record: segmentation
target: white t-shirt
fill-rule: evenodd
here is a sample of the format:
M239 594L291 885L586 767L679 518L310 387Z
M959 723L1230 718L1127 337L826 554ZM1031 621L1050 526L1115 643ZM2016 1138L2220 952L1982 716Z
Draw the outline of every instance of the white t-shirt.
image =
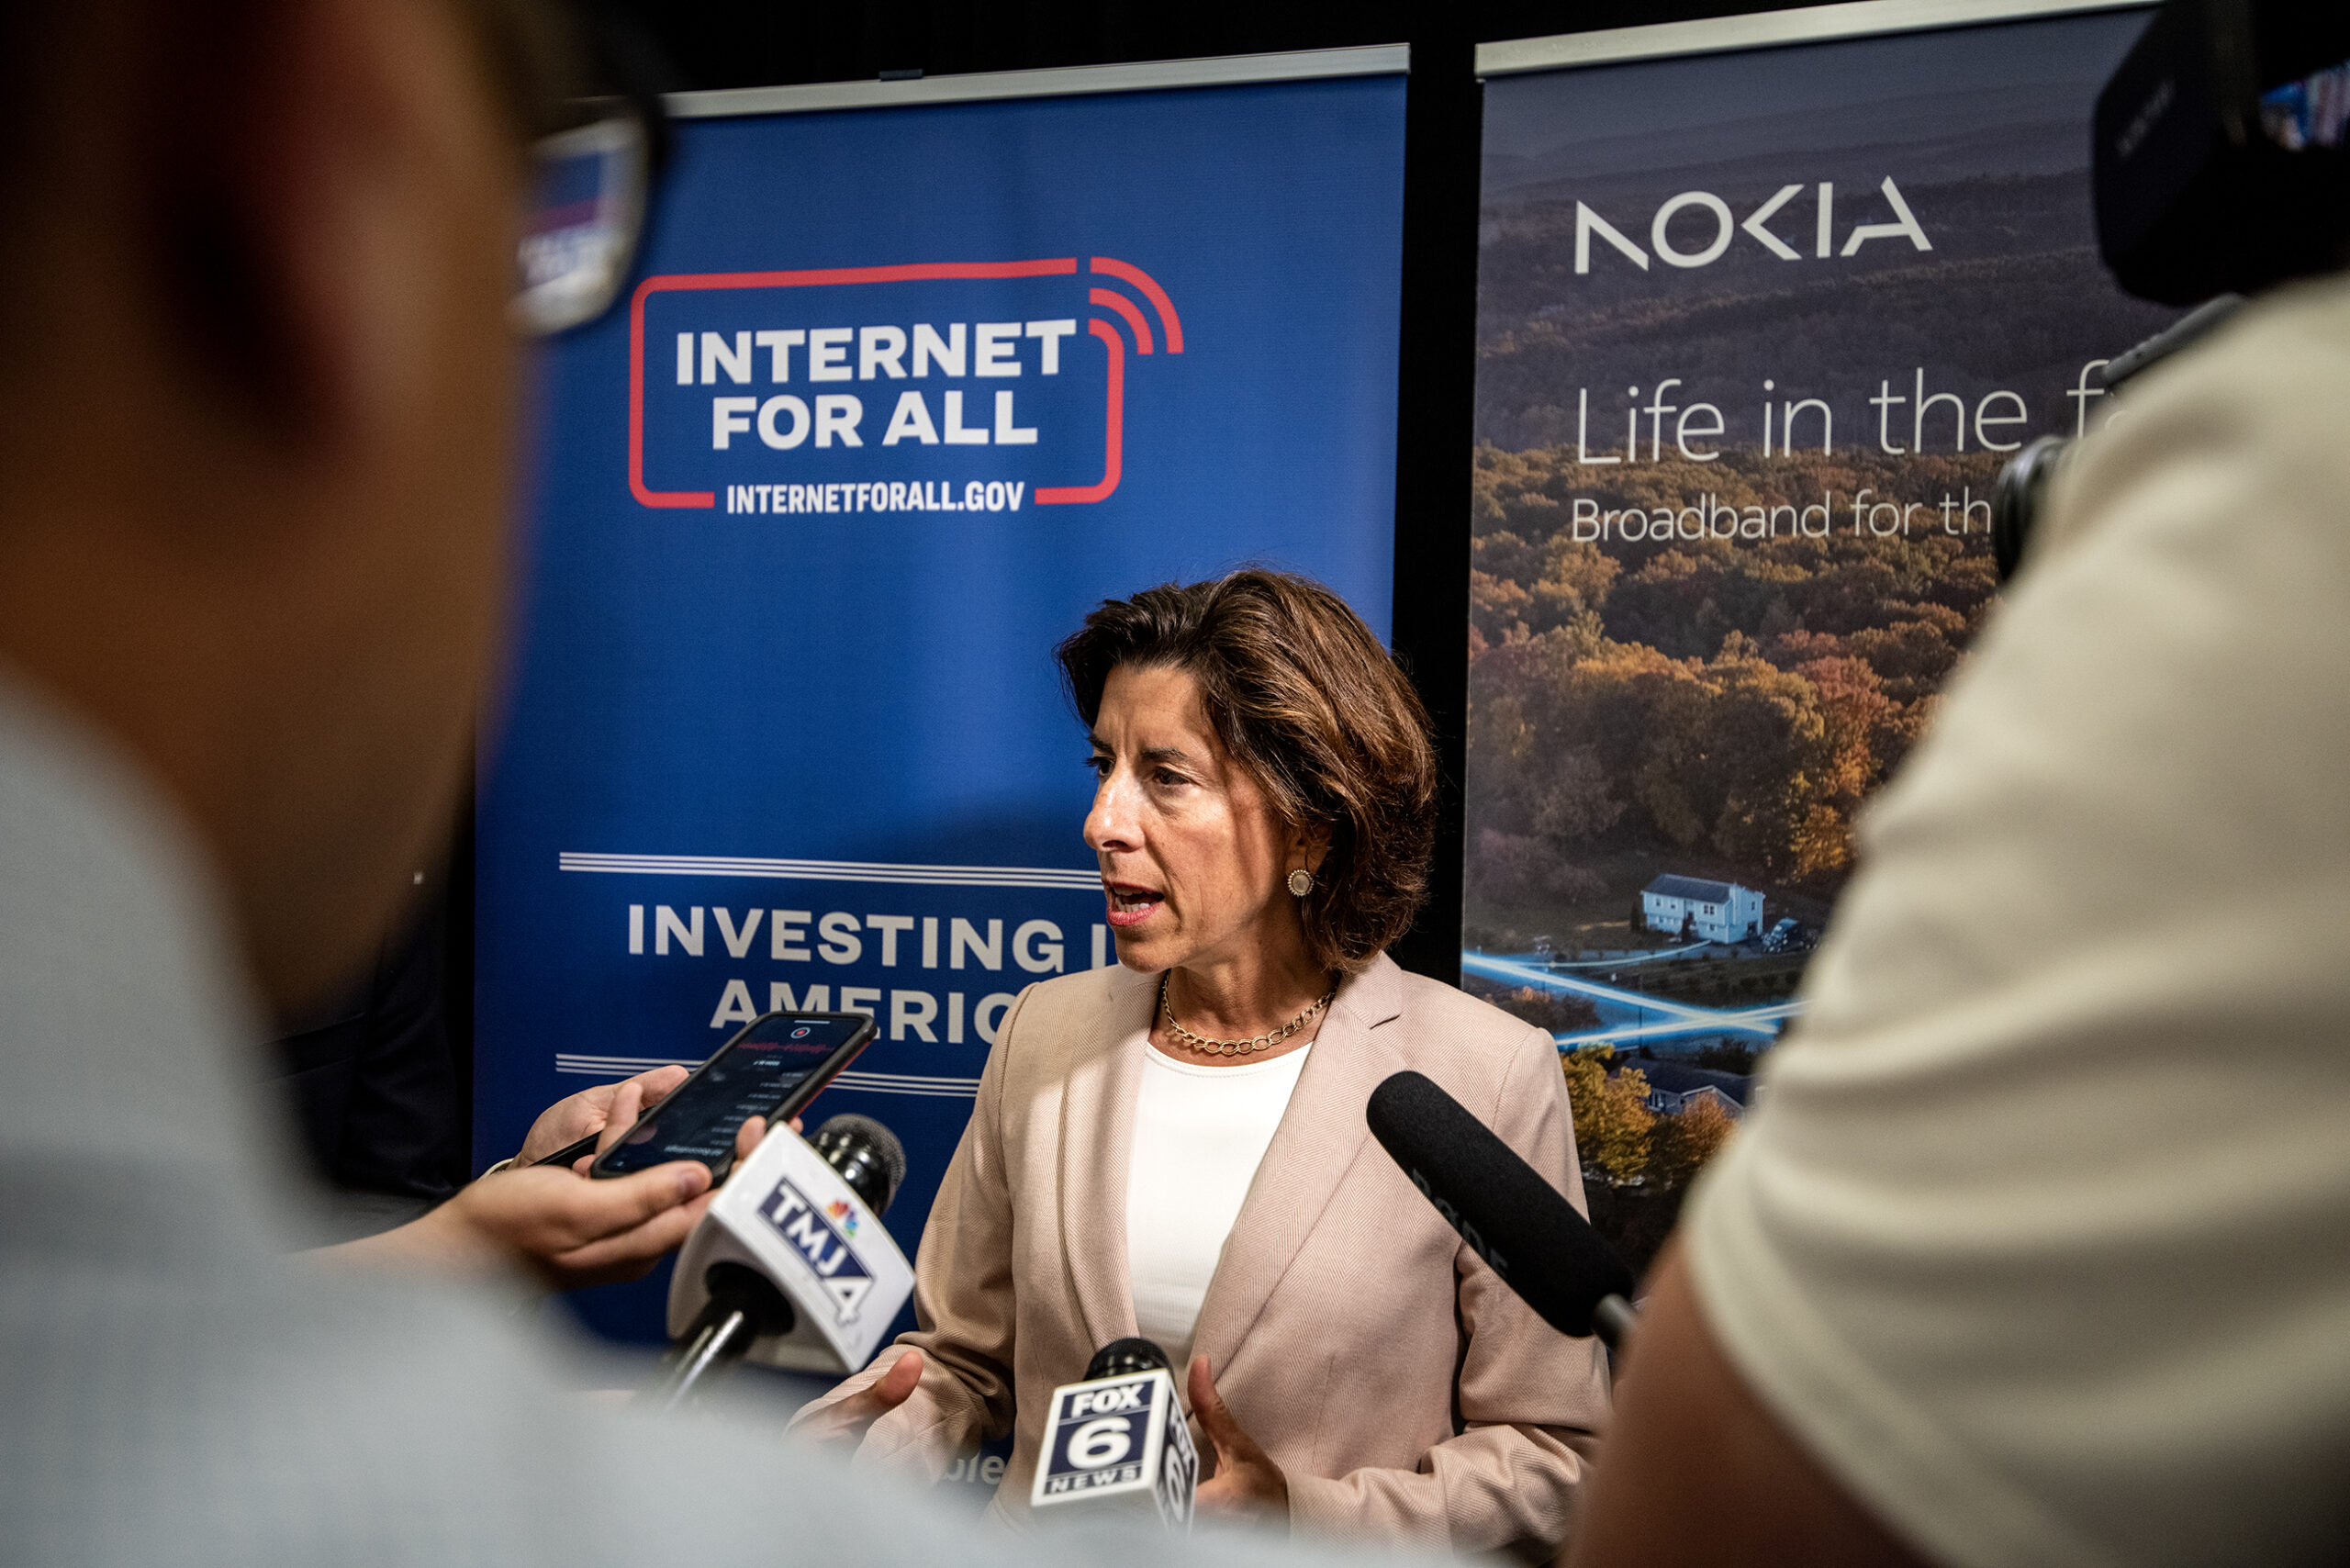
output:
M1863 859L1808 979L1810 1011L1766 1070L1770 1091L1694 1197L1687 1224L1694 1282L1712 1331L1758 1394L1853 1495L1931 1559L1956 1564L2289 1563L2350 1557L2350 287L2337 281L2263 304L2205 347L2148 374L2055 485L2045 534L1949 694L1934 730L1864 822Z
M1126 1201L1127 1254L1138 1332L1166 1350L1181 1383L1202 1301L1224 1246L1312 1049L1311 1046L1270 1060L1243 1065L1205 1066L1175 1060L1148 1046L1136 1101Z

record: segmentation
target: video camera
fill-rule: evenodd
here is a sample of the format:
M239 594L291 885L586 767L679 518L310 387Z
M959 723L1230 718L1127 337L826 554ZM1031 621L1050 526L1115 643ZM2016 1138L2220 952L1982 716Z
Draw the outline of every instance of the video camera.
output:
M2099 93L2093 117L2093 189L2100 254L2124 291L2155 303L2202 308L2104 366L2098 386L2107 393L2215 329L2248 294L2350 264L2350 6L2298 0L2168 0ZM2044 437L2030 444L2003 471L1994 500L1993 547L2003 581L2020 563L2048 480L2071 449L2063 438Z

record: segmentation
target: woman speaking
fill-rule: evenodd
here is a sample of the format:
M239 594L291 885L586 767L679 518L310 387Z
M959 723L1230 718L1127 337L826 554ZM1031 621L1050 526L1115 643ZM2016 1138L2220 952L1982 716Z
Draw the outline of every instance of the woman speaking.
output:
M1013 1517L1024 1512L1052 1387L1079 1378L1097 1347L1136 1333L1158 1342L1187 1378L1203 1462L1201 1510L1466 1551L1555 1547L1565 1538L1607 1395L1595 1348L1547 1327L1466 1248L1367 1134L1367 1096L1395 1070L1423 1071L1475 1112L1582 1206L1571 1116L1553 1042L1542 1032L1383 957L1421 901L1433 828L1437 770L1422 706L1377 639L1338 597L1304 578L1254 570L1103 603L1058 651L1099 781L1083 835L1097 857L1120 965L1030 985L1005 1017L918 1251L917 1331L800 1415L801 1430L861 1441L860 1456L938 1475L959 1452L1012 1429L1016 1446L994 1506Z

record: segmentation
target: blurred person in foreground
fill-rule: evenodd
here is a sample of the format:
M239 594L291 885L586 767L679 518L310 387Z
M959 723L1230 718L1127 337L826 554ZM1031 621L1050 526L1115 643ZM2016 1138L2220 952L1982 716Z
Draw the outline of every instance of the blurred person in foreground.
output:
M508 321L533 100L515 62L559 19L498 0L57 0L0 6L0 179L10 235L0 265L0 1509L11 1557L42 1563L979 1562L992 1550L915 1497L884 1499L815 1452L784 1453L775 1431L663 1428L565 1399L579 1370L514 1321L510 1296L416 1269L332 1269L286 1257L304 1238L298 1181L262 1094L263 1015L297 1016L366 958L451 815L504 601L519 348ZM609 1183L546 1169L492 1175L453 1200L420 1255L490 1276L518 1251L589 1272L682 1236L709 1173L688 1163ZM576 1121L621 1120L646 1086L623 1085ZM1138 1537L1118 1551L1146 1562L1182 1547Z
M1200 1510L1315 1534L1482 1551L1515 1547L1547 1558L1569 1534L1607 1398L1595 1347L1550 1328L1470 1249L1369 1137L1369 1093L1396 1070L1422 1070L1477 1111L1573 1202L1583 1199L1571 1108L1549 1035L1451 987L1402 971L1382 950L1406 929L1422 896L1436 809L1436 760L1419 699L1376 637L1337 595L1303 577L1253 570L1102 604L1058 652L1099 784L1082 834L1098 858L1119 965L1032 984L1005 1015L917 1256L917 1331L800 1417L801 1428L858 1443L861 1456L933 1478L970 1444L1015 1434L996 1509L1024 1515L1054 1385L1077 1380L1096 1347L1138 1333L1168 1350L1203 1440Z
M1695 1193L1676 1245L1660 1262L1619 1390L1619 1412L1575 1564L2299 1564L2350 1561L2350 941L2341 911L2350 871L2343 790L2350 754L2350 279L2283 289L2129 386L2128 414L2089 438L2057 481L2020 579L1950 690L1934 729L1864 821L1862 862L1810 973L1802 1029L1773 1056L1759 1107Z

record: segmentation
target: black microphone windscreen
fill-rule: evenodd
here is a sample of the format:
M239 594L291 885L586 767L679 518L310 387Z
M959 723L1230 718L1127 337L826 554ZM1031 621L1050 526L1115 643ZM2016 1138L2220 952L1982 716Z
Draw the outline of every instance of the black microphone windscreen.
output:
M1630 1271L1590 1225L1543 1176L1456 1100L1421 1073L1407 1070L1389 1076L1371 1095L1366 1114L1373 1135L1447 1220L1510 1287L1552 1326L1575 1338L1593 1334L1592 1310L1605 1295L1630 1296L1636 1284Z
M861 1114L845 1113L829 1118L807 1140L878 1214L886 1211L901 1183L907 1170L907 1159L901 1141L886 1126Z
M1087 1368L1084 1382L1158 1369L1173 1372L1168 1356L1158 1344L1145 1338L1130 1337L1113 1341L1096 1351Z

